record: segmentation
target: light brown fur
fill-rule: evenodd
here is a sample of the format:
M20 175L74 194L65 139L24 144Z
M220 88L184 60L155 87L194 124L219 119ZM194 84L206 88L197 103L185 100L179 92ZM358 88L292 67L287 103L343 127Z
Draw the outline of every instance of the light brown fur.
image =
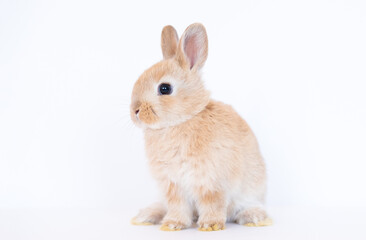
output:
M172 26L168 25L163 28L161 36L161 46L163 54L163 56L165 59L172 58L174 57L176 53L178 40L178 36L176 31Z
M201 230L223 230L226 220L235 221L241 224L263 222L267 216L264 209L264 202L266 187L266 177L265 166L260 153L256 139L248 125L230 106L210 99L209 92L205 89L200 76L200 70L203 66L207 58L208 46L206 31L201 24L193 24L186 29L178 44L176 37L176 33L171 26L165 27L162 34L162 48L164 60L156 64L144 72L136 83L132 94L131 117L135 124L144 129L146 151L152 175L158 182L165 196L164 204L166 211L162 220L162 230L174 230L189 227L194 219L194 212L198 213L198 224ZM172 95L159 95L157 88L162 83L170 83L173 87ZM143 215L147 218L140 220L157 219L156 212L147 210Z

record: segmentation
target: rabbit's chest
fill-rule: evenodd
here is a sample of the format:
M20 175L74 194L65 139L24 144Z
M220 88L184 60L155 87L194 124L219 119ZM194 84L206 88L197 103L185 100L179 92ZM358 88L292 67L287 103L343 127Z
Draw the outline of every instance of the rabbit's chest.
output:
M174 182L181 183L188 186L205 181L205 177L208 173L204 171L202 160L204 153L198 150L194 145L194 136L184 135L174 139L174 136L164 135L166 136L148 136L145 138L146 142L146 150L150 165L150 168L155 178L164 181L168 180Z

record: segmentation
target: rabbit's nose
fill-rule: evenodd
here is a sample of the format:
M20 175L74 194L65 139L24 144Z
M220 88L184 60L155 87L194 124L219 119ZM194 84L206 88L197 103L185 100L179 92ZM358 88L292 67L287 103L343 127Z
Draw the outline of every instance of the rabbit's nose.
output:
M137 116L140 110L138 108L135 112L135 113Z

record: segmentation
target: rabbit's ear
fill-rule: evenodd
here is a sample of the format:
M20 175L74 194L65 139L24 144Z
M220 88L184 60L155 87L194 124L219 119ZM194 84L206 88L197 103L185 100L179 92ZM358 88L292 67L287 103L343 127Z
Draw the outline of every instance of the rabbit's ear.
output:
M198 23L194 23L189 26L185 31L182 36L179 42L176 58L182 68L194 70L198 70L202 68L207 58L208 52L208 41L207 34L205 28L202 24Z
M164 59L168 59L174 57L176 53L178 44L178 36L176 31L173 26L168 25L163 28L161 36L161 45L163 56Z

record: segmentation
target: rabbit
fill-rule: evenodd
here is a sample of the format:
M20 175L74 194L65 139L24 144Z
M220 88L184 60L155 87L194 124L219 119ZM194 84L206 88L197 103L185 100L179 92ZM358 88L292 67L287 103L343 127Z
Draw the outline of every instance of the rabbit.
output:
M133 123L144 130L145 149L150 170L162 192L163 200L141 210L137 216L132 219L132 223L139 225L162 224L160 230L173 231L188 228L197 221L198 229L202 231L224 230L226 221L248 226L263 226L270 225L271 221L266 212L264 203L266 190L266 169L255 136L246 122L229 105L210 99L210 93L204 86L200 72L208 56L208 40L205 28L201 23L194 23L188 27L179 40L176 30L170 25L163 28L161 36L162 60L143 72L135 84L132 92L130 112Z

